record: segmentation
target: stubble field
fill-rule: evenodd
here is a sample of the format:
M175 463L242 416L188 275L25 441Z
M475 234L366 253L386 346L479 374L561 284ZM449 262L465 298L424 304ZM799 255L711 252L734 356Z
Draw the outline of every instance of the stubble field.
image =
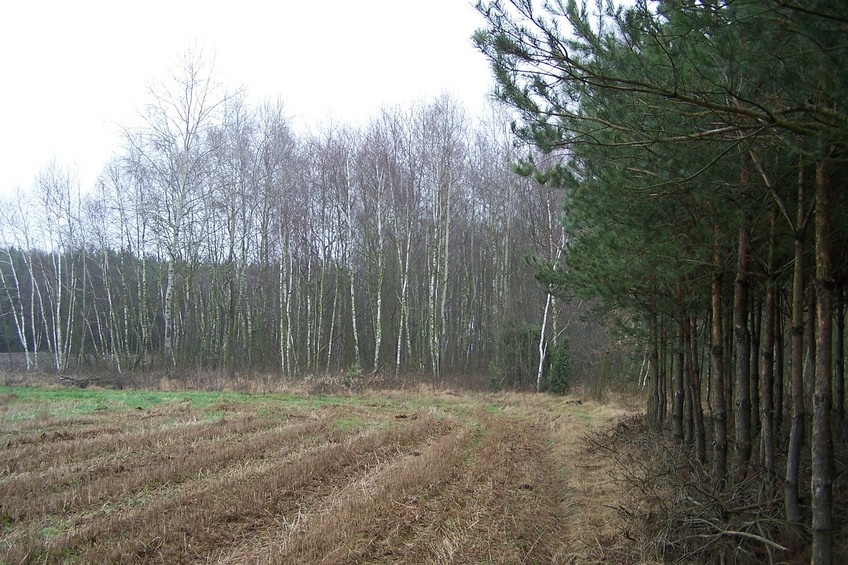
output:
M0 396L0 563L132 563L570 563L588 556L614 512L604 502L604 484L609 483L604 461L587 453L580 439L586 432L607 427L627 410L540 395L486 394L365 393L353 396L123 391L1 387Z

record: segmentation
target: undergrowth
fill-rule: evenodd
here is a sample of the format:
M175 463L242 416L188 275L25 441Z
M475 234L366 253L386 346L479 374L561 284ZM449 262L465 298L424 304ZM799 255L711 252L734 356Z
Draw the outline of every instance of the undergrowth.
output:
M810 541L808 495L801 525L790 523L783 518L784 503L780 478L755 465L745 475L718 482L712 475L710 467L701 463L666 432L656 432L643 414L620 421L614 428L589 433L584 437L585 448L589 454L613 461L612 479L621 486L622 497L616 509L621 520L619 533L613 543L597 548L597 559L626 563L660 562L667 563L809 563ZM834 495L835 552L836 562L848 562L848 496L846 448L843 442L837 449ZM785 463L780 461L777 467L779 473Z

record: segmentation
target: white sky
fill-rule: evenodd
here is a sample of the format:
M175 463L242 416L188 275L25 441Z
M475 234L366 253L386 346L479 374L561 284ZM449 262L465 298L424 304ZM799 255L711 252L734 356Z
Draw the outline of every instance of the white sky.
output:
M486 59L472 47L470 36L484 22L467 0L92 0L6 1L0 11L0 194L8 194L18 187L29 189L36 174L55 158L60 165L77 168L83 190L89 188L119 143L119 126L132 125L146 102L148 85L166 78L178 56L194 45L213 55L221 81L228 87L245 86L252 100L281 97L295 126L313 126L331 117L336 121L361 123L385 105L404 104L432 98L445 90L455 96L474 114L482 107L492 84Z

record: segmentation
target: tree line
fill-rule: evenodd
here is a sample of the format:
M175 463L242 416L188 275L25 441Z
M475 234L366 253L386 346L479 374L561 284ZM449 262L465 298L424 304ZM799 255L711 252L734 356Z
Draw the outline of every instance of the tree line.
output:
M651 361L648 415L658 428L669 425L673 434L725 487L750 475L753 468L766 469L775 499L783 498L786 520L811 527L813 563L831 563L833 538L834 440L844 441L841 427L845 425L844 332L848 270L848 201L845 184L848 141L848 77L844 9L838 1L639 1L625 9L609 3L547 2L542 6L529 0L491 0L477 4L488 23L474 38L493 66L500 97L519 113L513 128L519 137L562 159L553 168L527 160L524 173L565 189L566 248L561 263L539 265L539 276L561 296L590 296L640 340ZM808 480L810 505L805 504L802 482Z
M0 252L5 350L22 352L28 369L66 371L70 367L105 366L118 370L207 368L226 371L261 370L285 375L344 371L384 374L491 374L503 386L543 386L542 371L549 344L561 340L566 306L534 285L526 256L557 257L563 230L558 221L561 191L511 173L518 154L500 109L493 107L489 119L472 120L450 95L405 109L388 107L361 128L331 123L314 132L295 133L280 102L248 103L244 92L229 92L213 80L214 71L200 54L187 54L169 81L153 86L139 126L126 128L123 142L91 191L81 191L70 171L54 163L37 175L32 189L5 202L2 227L7 245Z

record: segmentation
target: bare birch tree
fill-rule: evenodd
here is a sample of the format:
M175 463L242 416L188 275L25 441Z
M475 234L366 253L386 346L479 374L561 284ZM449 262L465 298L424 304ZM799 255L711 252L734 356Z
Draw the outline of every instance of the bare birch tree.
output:
M185 237L192 227L186 224L205 201L209 190L205 177L210 154L216 149L207 144L206 135L225 99L214 79L213 68L201 53L187 52L181 59L169 82L150 88L151 101L144 114L145 126L137 132L128 132L126 138L135 156L142 161L138 165L148 170L159 205L156 222L164 241L167 271L163 296L163 362L167 368L174 364L173 343L177 329L174 318L174 301L178 264L183 257L186 246Z

